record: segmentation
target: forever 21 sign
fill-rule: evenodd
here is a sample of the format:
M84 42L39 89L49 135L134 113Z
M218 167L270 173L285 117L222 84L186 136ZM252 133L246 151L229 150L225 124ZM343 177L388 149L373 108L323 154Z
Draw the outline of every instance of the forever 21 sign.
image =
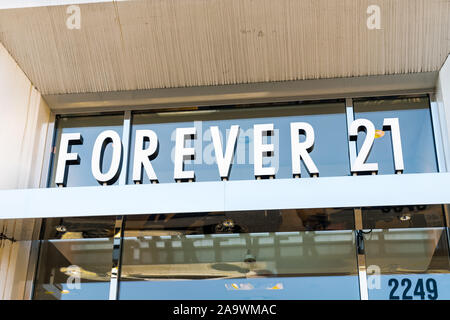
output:
M106 130L99 134L96 140L92 151L91 170L93 177L101 184L111 183L120 173L123 148L121 139L118 133L112 130ZM301 177L301 160L311 176L318 176L320 172L310 154L315 142L315 133L313 128L308 122L291 122L290 125L292 172L293 177ZM150 181L155 182L159 181L156 173L153 168L150 159L156 156L159 142L157 134L152 130L136 130L135 137L132 178L135 183L142 183L142 167ZM366 163L376 135L374 123L366 119L357 119L350 124L348 134L349 140L356 140L359 131L365 131L366 135L359 152L350 166L352 173L371 172L378 172L378 163ZM274 130L273 122L266 124L254 124L253 129L254 177L275 177L275 168L270 166L263 166L263 157L273 156L275 151L274 144L264 143L263 136L273 134ZM228 179L240 129L238 125L231 125L225 147L222 143L218 126L210 126L212 140L219 174L223 180ZM195 159L195 148L184 147L187 139L195 139L196 133L196 127L176 128L175 151L173 178L177 181L186 181L194 179L196 173L192 170L184 170L184 160L189 159ZM61 135L55 182L59 186L65 186L67 166L80 161L79 155L74 152L69 152L69 146L73 144L83 144L83 138L81 133L66 133ZM404 167L399 122L398 118L384 118L383 129L391 131L391 135L395 170L402 172ZM108 143L112 143L112 155L111 164L107 172L102 172L101 165L105 148ZM304 141L300 142L300 134L305 136ZM144 148L146 140L149 144Z

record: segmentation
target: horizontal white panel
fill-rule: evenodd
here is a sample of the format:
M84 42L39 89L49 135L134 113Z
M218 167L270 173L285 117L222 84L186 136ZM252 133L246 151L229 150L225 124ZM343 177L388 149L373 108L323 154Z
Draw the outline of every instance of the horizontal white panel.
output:
M35 189L0 191L0 219L23 218L113 215L225 211L307 208L352 207L431 204L450 203L450 173L434 173L432 174L419 174L364 176L261 180L179 183L136 185Z

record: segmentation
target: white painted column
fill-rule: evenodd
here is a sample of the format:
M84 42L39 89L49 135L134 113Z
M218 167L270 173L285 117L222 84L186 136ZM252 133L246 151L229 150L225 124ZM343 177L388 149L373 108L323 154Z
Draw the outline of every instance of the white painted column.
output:
M33 85L1 43L0 45L0 189L13 189L38 188L40 182L44 156L44 149L47 136L47 130L50 119L50 110L39 92ZM12 242L4 239L0 244L0 299L23 299L25 294L26 280L30 253L31 241L20 241ZM0 232L4 232L7 236L17 239L30 239L36 224L33 219L0 221Z

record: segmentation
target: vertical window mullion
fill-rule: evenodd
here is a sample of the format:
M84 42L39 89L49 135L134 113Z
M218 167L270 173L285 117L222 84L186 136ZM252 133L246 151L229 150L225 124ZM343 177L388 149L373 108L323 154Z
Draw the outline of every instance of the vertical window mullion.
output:
M431 117L436 154L438 168L438 172L445 172L447 171L445 150L444 145L444 137L443 132L440 121L438 105L434 96L434 94L429 94L429 101L430 107Z
M119 292L119 286L121 266L121 261L123 237L123 231L125 219L124 216L117 216L115 224L113 244L112 265L111 271L110 282L109 300L117 300Z
M109 300L118 300L121 263L123 236L125 219L124 216L117 216L115 226L113 243L112 264L110 283L110 287ZM127 185L128 161L130 140L131 120L131 111L124 111L124 117L122 135L123 154L121 171L119 178L119 185Z
M356 247L358 275L359 279L360 297L361 300L368 300L367 270L365 252L364 238L362 216L362 208L354 208L355 228L355 235L356 239L355 243Z
M128 159L130 147L131 120L131 112L129 111L125 111L124 114L124 118L122 134L123 153L122 164L121 172L119 178L119 185L126 185L127 183L128 167Z
M362 212L361 208L354 208L355 230L355 243L357 256L356 257L357 261L358 275L359 279L360 299L363 300L368 300L368 293L367 278L366 265L365 252L363 251L364 245L364 239L362 231L363 227L362 222ZM346 98L345 102L346 108L347 130L347 135L349 146L349 155L350 167L355 160L357 156L357 150L356 141L350 139L348 135L349 130L350 126L354 120L353 98ZM357 173L353 173L353 175L357 176Z
M351 98L346 98L345 102L346 110L347 130L347 137L349 145L348 144L349 150L349 155L350 167L351 169L351 164L355 161L357 154L357 152L356 141L351 140L349 137L349 129L354 119L353 99Z

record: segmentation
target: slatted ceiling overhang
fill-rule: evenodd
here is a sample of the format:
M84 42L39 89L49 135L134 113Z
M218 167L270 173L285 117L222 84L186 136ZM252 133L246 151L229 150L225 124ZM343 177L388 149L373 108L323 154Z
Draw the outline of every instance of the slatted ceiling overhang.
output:
M66 29L67 6L54 6L0 10L0 40L34 84L44 95L202 86L313 79L426 72L439 70L450 50L450 0L214 0L143 0L81 4L81 30ZM366 25L368 5L377 4L381 9L381 30L369 30Z

